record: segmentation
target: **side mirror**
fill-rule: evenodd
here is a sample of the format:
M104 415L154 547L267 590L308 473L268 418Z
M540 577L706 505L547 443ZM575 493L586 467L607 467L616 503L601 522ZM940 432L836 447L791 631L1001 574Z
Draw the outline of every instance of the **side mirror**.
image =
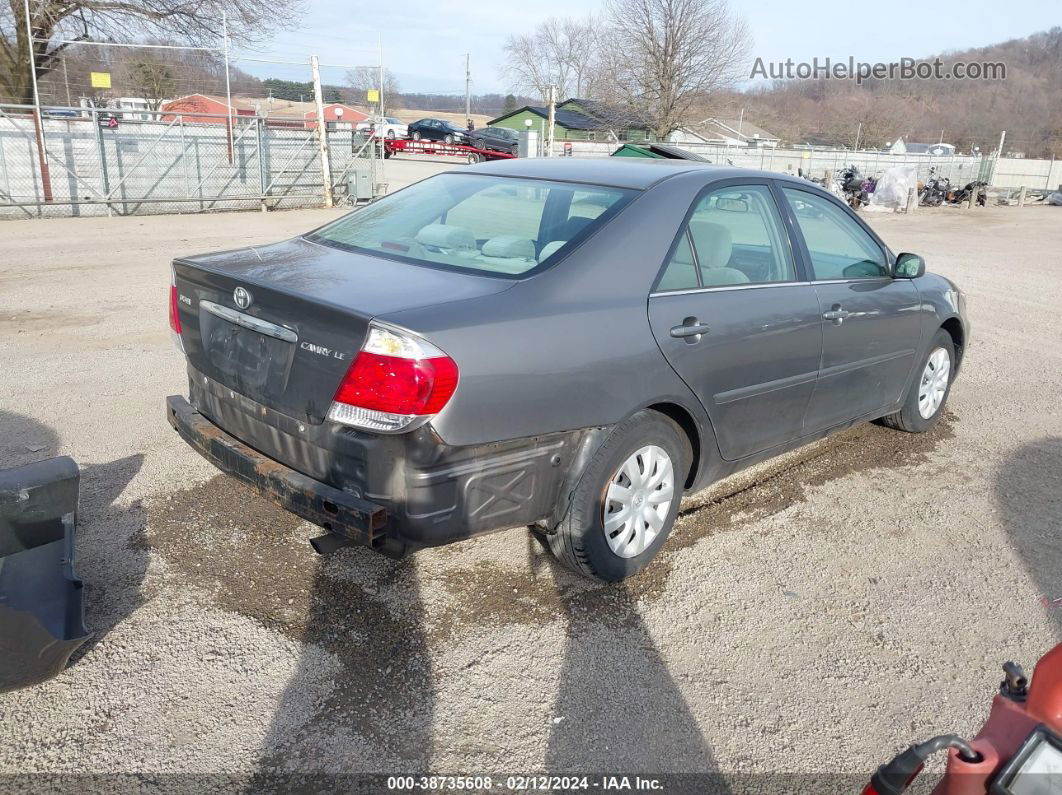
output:
M914 279L923 276L926 270L924 259L919 255L911 253L902 253L897 256L896 262L893 268L893 274L894 278Z

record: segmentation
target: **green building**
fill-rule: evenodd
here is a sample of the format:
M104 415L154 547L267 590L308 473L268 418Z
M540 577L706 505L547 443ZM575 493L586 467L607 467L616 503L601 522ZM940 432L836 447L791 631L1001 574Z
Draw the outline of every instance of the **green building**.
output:
M555 139L559 141L608 141L612 140L643 141L651 139L648 125L632 113L615 108L595 100L573 98L557 104L555 114ZM530 128L545 134L549 116L548 106L525 106L491 120L488 124L520 131ZM525 124L530 119L531 125Z

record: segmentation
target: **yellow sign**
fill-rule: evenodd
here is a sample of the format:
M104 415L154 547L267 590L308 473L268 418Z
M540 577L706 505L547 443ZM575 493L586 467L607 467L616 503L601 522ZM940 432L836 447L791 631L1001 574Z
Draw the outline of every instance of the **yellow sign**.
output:
M111 78L111 74L108 72L90 72L90 81L91 87L96 88L110 89L112 87Z
M371 103L375 103L379 102L379 91L376 89L367 89L367 101Z

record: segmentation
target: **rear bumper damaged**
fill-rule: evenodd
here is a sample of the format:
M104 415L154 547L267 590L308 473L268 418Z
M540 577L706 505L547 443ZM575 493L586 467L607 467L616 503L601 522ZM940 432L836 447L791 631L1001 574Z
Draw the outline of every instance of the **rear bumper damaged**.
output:
M186 442L215 466L256 489L258 493L287 510L349 541L379 548L384 552L401 553L401 549L384 549L387 511L382 507L310 478L263 455L223 431L196 410L182 396L169 396L167 400L167 416L170 423Z
M299 422L233 393L190 369L191 403L178 395L167 398L168 420L189 444L220 469L240 479L282 507L328 530L334 537L331 544L325 538L314 540L319 552L344 543L364 544L395 558L420 547L442 545L490 531L555 519L559 498L573 487L573 478L602 437L603 429L589 429L484 445L460 447L445 445L428 426L397 436L363 433L329 423L314 425Z

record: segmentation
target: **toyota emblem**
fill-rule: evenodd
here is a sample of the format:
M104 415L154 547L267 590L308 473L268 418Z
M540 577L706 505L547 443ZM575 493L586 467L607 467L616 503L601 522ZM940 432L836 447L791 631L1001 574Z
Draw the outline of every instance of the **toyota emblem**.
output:
M249 291L242 287L236 287L233 294L233 299L237 307L241 309L247 309L252 303L253 299Z

